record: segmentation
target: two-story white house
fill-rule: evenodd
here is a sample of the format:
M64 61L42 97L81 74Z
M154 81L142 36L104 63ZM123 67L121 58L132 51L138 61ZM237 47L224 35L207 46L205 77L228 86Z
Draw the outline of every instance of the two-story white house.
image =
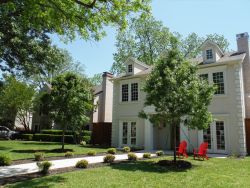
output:
M191 61L198 64L200 76L204 79L208 79L209 83L217 85L217 89L215 93L209 109L213 115L214 121L207 130L190 130L181 124L178 129L177 141L184 140L188 141L188 149L191 151L205 141L209 142L209 152L214 153L237 154L246 155L246 142L245 119L250 117L250 70L248 33L237 34L237 39L238 51L230 53L225 53L220 49L218 45L211 41L207 40L202 46L202 57ZM113 79L113 110L112 133L112 145L117 147L132 146L143 147L148 150L157 149L162 149L167 150L173 148L173 135L170 126L163 127L155 126L148 120L142 119L137 116L142 109L150 113L154 113L153 107L144 107L144 102L146 94L141 89L146 78L153 69L153 68L133 58L129 58L125 63L127 67L127 72Z

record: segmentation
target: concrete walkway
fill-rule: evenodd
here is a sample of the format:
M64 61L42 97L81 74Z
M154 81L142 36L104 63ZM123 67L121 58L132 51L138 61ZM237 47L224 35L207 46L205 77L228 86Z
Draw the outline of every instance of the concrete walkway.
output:
M34 163L29 163L16 165L1 167L0 168L0 181L1 179L2 178L8 177L25 174L38 172L39 170L35 161ZM74 167L77 162L84 159L88 161L90 165L91 164L98 163L102 163L105 155L101 156L92 156L77 158L55 160L49 161L53 164L52 165L51 169L56 169L70 167ZM115 155L115 161L123 160L127 160L127 154L119 154ZM225 158L228 156L226 155L212 154L208 154L209 157L216 158ZM142 158L144 153L147 151L142 151L140 152L136 152L136 154L138 158ZM163 152L167 155L173 155L173 151L165 151ZM153 150L149 152L151 152L151 156L157 156L153 153L157 152Z
M32 163L23 164L8 166L0 167L0 179L3 178L19 175L25 174L34 173L39 171L39 167L38 169L36 162L34 162ZM77 162L84 159L88 161L90 165L91 164L104 162L103 161L104 156L90 156L88 157L75 158L65 159L55 160L49 161L53 164L52 165L51 169L56 169L70 167L74 167ZM128 159L127 156L127 154L118 154L116 155L115 156L115 161L124 160ZM136 153L136 154L138 158L142 158L143 157L143 153L138 153L140 152ZM151 156L156 156L155 154L151 154Z

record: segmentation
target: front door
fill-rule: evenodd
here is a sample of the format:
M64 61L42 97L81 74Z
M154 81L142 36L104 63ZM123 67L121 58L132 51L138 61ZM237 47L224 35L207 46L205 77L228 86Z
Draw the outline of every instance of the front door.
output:
M122 125L122 146L135 146L136 144L136 122L123 122Z
M204 130L203 131L203 138L202 142L208 142L208 152L211 153L224 153L226 152L225 127L224 121L216 121L210 125L208 129Z

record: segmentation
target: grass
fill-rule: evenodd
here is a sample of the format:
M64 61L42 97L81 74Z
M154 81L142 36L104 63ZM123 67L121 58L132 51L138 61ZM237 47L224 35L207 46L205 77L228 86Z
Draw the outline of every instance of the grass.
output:
M207 161L195 161L190 158L188 159L193 165L192 169L181 171L168 170L153 163L160 159L153 159L145 161L140 161L133 163L116 164L111 166L89 169L62 174L44 177L14 184L7 187L12 188L26 187L33 188L40 188L44 187L51 188L61 187L59 188L98 187L165 187L189 188L198 187L214 187L218 188L223 187L227 188L240 187L244 188L246 187L250 187L250 157L243 159L210 159Z
M5 153L9 154L12 160L23 159L30 158L34 158L34 153L38 151L39 152L43 152L45 153L45 157L58 156L64 156L65 152L61 152L61 143L49 142L45 142L25 141L4 141L0 140L0 154ZM89 150L94 150L98 153L102 152L106 152L107 148L94 148L90 146L83 146L71 144L66 144L65 147L66 150L75 152L73 153L76 154L87 154Z

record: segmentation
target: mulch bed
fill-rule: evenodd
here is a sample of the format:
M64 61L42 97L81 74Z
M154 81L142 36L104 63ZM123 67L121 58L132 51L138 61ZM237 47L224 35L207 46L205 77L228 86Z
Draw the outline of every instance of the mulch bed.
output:
M189 169L193 166L192 165L190 162L182 160L177 160L176 162L173 160L159 160L157 164L161 166L177 170L184 170Z

